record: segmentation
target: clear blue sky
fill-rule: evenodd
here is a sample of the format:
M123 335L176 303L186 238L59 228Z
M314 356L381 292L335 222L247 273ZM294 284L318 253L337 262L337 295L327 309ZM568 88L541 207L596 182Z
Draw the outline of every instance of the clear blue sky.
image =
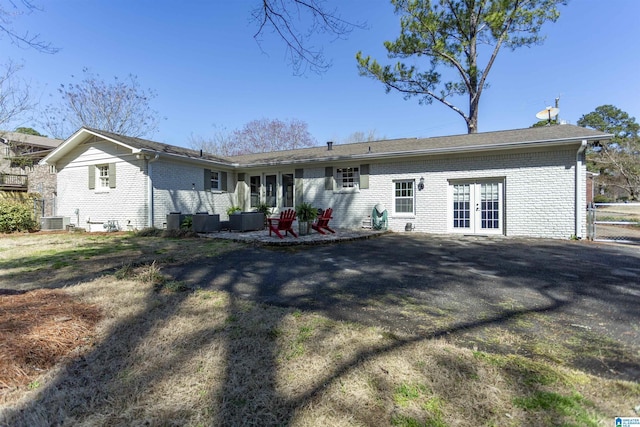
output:
M4 56L24 63L23 75L46 103L61 83L68 83L86 67L109 82L115 76L137 75L141 86L158 92L152 107L164 117L159 129L150 139L188 147L190 135L209 137L218 125L232 131L255 119L299 119L308 123L310 132L322 144L330 139L339 142L354 132L374 132L383 138L424 137L466 133L466 124L458 114L439 104L419 105L417 100L405 100L398 92L386 94L382 83L358 75L354 54L360 50L387 64L383 41L395 39L399 33L399 21L388 0L328 0L327 4L337 7L345 19L365 21L369 29L354 31L347 40L324 40L325 56L334 62L326 74L295 76L286 61L284 44L268 34L260 47L253 38L257 26L250 21L250 10L259 4L259 0L213 1L118 0L42 0L44 11L21 17L15 23L15 28L39 33L43 39L62 49L53 55L12 47L5 38L0 40ZM638 118L640 114L640 0L572 0L567 7L561 7L561 18L554 24L546 24L543 31L548 37L542 46L501 51L489 77L490 86L483 94L479 119L479 132L528 127L536 121L534 114L560 98L560 118L574 124L584 114L603 104L612 104ZM459 99L458 104L465 108L467 100ZM27 122L22 125L37 127L35 123Z

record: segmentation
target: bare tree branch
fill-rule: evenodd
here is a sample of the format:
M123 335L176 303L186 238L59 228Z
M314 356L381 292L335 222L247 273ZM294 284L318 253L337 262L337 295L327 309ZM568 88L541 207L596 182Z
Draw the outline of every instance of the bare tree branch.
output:
M316 146L317 142L308 131L308 123L295 119L288 120L264 119L250 121L240 129L229 132L224 129L217 129L213 136L209 138L191 136L191 148L200 149L212 154L228 156L302 148Z
M111 84L100 79L99 75L94 75L85 68L83 80L78 83L62 84L58 90L61 98L60 102L46 107L42 125L49 133L59 138L64 138L80 127L85 126L133 137L149 136L157 131L160 119L157 111L152 109L150 103L156 96L155 92L141 88L136 76L130 75L124 80L119 80L116 76Z
M0 128L4 128L7 124L22 116L26 112L34 108L29 89L29 85L18 78L18 73L23 66L8 61L0 75Z
M334 39L345 39L355 28L365 28L364 24L350 22L342 19L335 10L329 10L324 7L324 0L262 0L262 5L253 10L252 15L254 21L258 23L258 30L254 36L259 45L266 30L270 28L277 36L285 42L288 57L295 74L303 74L308 70L318 73L325 72L331 65L331 61L327 60L324 56L322 47L315 47L312 40L315 36L327 34Z
M248 123L243 128L233 132L232 137L234 148L234 154L242 154L294 149L310 147L318 144L309 132L307 123L297 119L286 120L270 119L254 120Z
M223 156L229 156L233 155L233 145L231 135L231 133L223 126L214 125L214 131L211 137L205 137L191 134L189 140L191 148L197 150L199 149L211 154Z
M30 14L36 11L42 11L42 9L29 0L23 0L17 1L9 0L0 1L0 34L7 36L11 43L19 47L32 48L41 52L53 54L60 50L50 43L42 41L39 34L33 34L27 31L21 33L14 29L13 24L15 19L21 16Z

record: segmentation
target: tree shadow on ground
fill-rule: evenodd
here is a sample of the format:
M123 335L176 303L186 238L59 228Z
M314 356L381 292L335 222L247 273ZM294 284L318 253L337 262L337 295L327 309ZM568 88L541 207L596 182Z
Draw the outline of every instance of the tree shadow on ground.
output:
M171 402L162 413L118 414L118 387L124 381L134 384L140 394L151 393L155 385L198 352L221 345L225 360L222 377L210 385L208 405L215 425L288 425L299 410L311 404L328 387L372 358L422 341L455 337L504 325L528 315L545 317L544 325L556 324L561 333L576 323L598 334L608 334L624 351L626 370L613 376L623 379L636 379L640 368L637 357L639 312L640 294L638 254L613 248L558 242L511 240L497 241L415 237L393 234L376 239L325 246L282 249L248 247L222 256L165 268L164 273L193 289L223 292L230 298L225 306L226 326L213 325L183 338L186 350L150 365L129 356L162 324L167 324L189 296L189 292L167 295L149 293L137 314L121 319L109 336L90 353L70 362L40 393L18 410L6 411L2 423L17 425L91 423L92 417L100 424L124 424L132 419L169 424L185 417L198 418L178 402ZM275 360L283 356L272 335L289 310L251 324L242 321L245 303L273 305L322 313L330 319L380 327L403 334L339 362L321 378L291 398L279 391ZM259 352L258 363L250 366L238 359L249 349ZM615 362L607 359L602 366L609 367ZM84 383L96 384L89 389Z

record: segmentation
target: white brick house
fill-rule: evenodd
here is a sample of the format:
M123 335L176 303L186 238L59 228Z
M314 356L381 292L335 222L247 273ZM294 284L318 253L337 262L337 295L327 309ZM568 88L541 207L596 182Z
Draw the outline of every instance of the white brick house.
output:
M306 200L318 208L334 208L332 224L339 228L359 228L379 202L387 208L389 229L399 232L409 229L429 233L495 234L555 238L582 237L586 228L586 171L584 150L590 142L611 138L608 134L570 125L547 127L432 138L390 140L273 152L222 158L183 148L86 128L80 129L43 160L58 169L58 216L67 216L80 227L115 220L122 229L137 229L150 226L162 228L169 212L193 213L205 211L226 217L226 209L234 204L251 211L260 202L273 206L275 213Z

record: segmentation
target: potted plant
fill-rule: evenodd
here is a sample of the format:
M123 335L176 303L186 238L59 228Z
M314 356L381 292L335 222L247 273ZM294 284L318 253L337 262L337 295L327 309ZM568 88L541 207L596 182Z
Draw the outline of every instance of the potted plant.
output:
M180 225L180 228L183 230L191 230L193 225L193 218L191 215L187 215L184 219Z
M313 207L309 202L303 202L296 206L296 213L298 222L299 232L300 235L308 235L311 223L316 218L318 214L317 209Z
M231 207L227 208L226 212L228 216L239 213L243 210L240 207L236 206L229 206Z
M267 219L271 214L272 207L271 207L266 203L261 203L256 206L256 211L264 214L264 225L266 229L267 223Z

